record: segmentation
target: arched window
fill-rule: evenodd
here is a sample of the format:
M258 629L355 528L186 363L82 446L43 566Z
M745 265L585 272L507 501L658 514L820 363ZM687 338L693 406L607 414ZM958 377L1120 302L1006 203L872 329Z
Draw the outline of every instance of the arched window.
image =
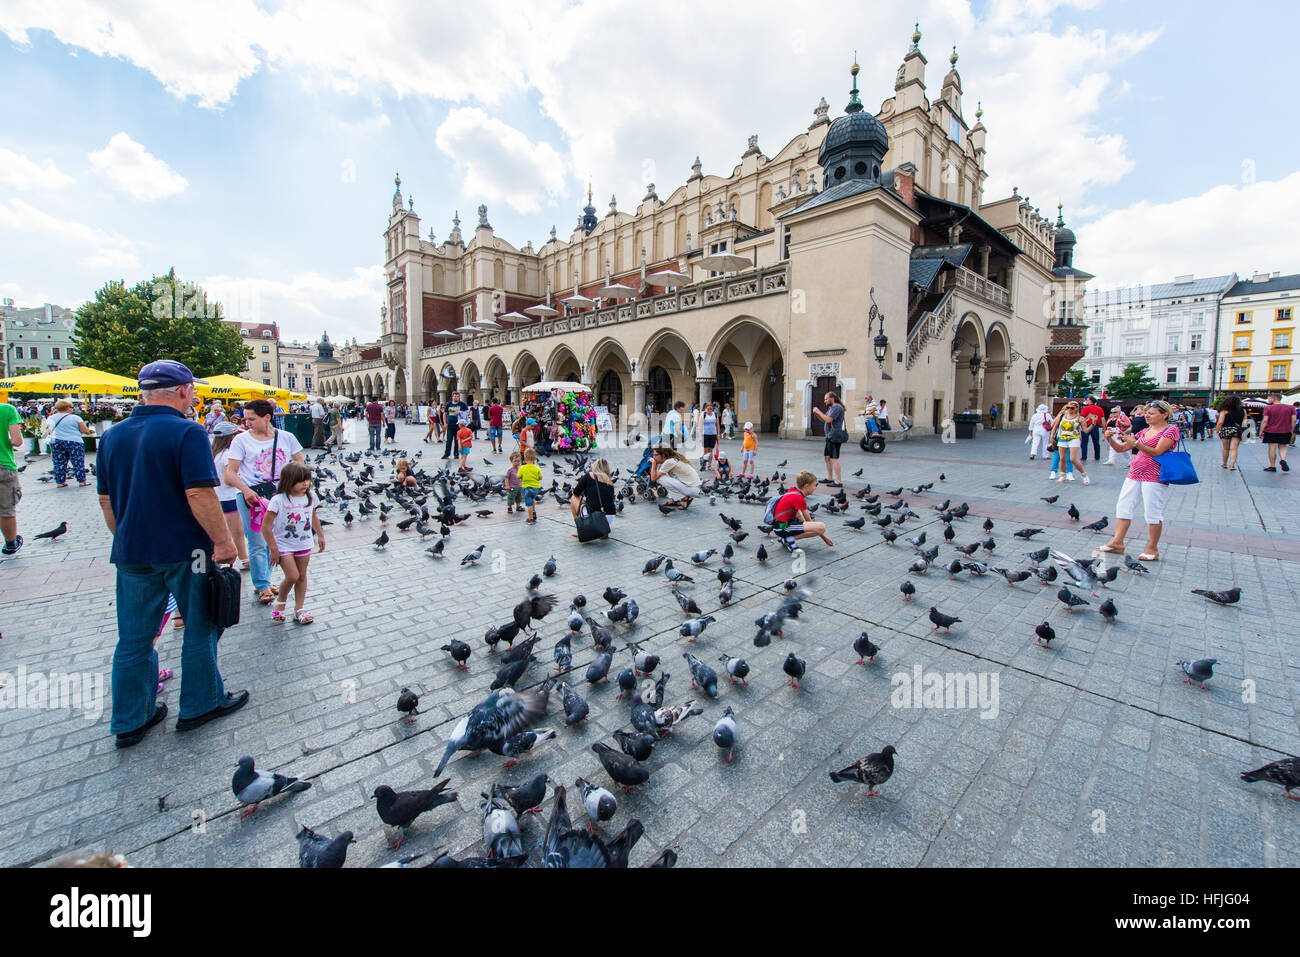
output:
M623 401L622 381L619 375L614 369L605 372L598 385L597 398L597 404L608 408L616 416Z
M660 366L654 366L650 371L647 382L647 402L652 405L655 412L664 413L670 410L672 405L672 388L671 379L667 370Z

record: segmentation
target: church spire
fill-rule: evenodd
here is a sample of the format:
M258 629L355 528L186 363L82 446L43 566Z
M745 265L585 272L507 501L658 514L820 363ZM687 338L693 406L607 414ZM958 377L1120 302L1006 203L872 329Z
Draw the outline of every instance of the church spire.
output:
M854 62L850 71L853 81L849 102L845 109L845 113L855 113L863 111L864 107L859 97L859 93L857 83L857 77L860 70L855 51Z

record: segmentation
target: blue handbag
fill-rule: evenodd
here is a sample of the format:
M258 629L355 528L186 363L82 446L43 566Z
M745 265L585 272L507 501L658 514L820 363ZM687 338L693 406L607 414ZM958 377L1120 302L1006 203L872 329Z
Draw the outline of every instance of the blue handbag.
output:
M1156 460L1159 466L1159 482L1174 485L1186 485L1197 484L1199 480L1189 454L1184 447L1181 433L1177 449L1171 449L1159 456Z

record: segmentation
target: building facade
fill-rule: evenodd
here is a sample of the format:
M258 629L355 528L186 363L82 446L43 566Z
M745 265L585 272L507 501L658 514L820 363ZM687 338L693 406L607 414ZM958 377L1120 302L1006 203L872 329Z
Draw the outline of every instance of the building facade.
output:
M1218 335L1219 374L1215 386L1220 391L1260 397L1274 391L1286 392L1296 387L1300 372L1293 364L1297 357L1294 310L1300 303L1300 274L1284 276L1274 272L1270 274L1258 274L1235 283L1224 296Z
M1207 402L1214 388L1215 340L1223 299L1238 278L1233 274L1196 279L1194 275L1177 276L1172 283L1141 284L1105 290L1090 290L1085 299L1084 319L1087 328L1086 355L1074 367L1082 370L1091 386L1099 392L1129 364L1145 365L1151 377L1159 383L1160 391L1174 401Z
M16 307L12 299L4 299L0 304L0 352L4 358L5 376L51 371L73 367L75 363L73 336L76 328L76 316L75 311L51 304L30 308Z
M274 323L252 323L229 320L222 321L239 329L243 344L253 350L253 355L247 362L242 377L254 382L277 388L281 387L279 379L280 371L280 348L278 326Z
M281 342L279 347L280 367L279 387L306 393L317 394L320 389L319 376L338 367L342 363L334 357L334 348L327 333L323 333L321 340L315 343L303 344L296 340L291 343Z
M811 413L825 391L839 391L852 410L870 393L911 418L920 433L939 429L953 411L997 405L1003 422L1020 423L1082 352L1081 302L1088 274L1073 267L1074 233L1044 217L1020 193L988 202L983 194L986 132L979 108L967 125L955 49L937 98L928 98L918 29L897 73L894 92L873 116L859 100L856 64L845 114L832 121L824 98L813 111L813 122L769 157L752 137L729 175L704 174L698 157L685 181L661 200L653 183L632 212L620 210L615 196L601 217L590 198L567 239L553 231L541 248L515 246L494 233L483 205L468 237L456 217L445 241L422 238L419 218L397 184L384 236L388 297L380 311L379 353L350 359L320 378L324 392L425 402L447 399L452 390L517 401L521 387L544 379L577 380L591 387L600 402L625 415L669 409L674 401L730 401L741 419L789 437L821 432Z

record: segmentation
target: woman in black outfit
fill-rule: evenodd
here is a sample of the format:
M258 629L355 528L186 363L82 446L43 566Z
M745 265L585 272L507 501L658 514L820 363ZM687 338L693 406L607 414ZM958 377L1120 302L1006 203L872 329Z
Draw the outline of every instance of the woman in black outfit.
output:
M592 464L588 472L581 477L575 485L571 497L571 511L576 523L582 509L585 505L589 515L603 512L608 522L617 512L615 489L609 465L606 459L602 458ZM578 533L574 530L573 537L578 537Z
M1245 414L1243 403L1238 395L1230 395L1223 398L1217 406L1219 415L1215 430L1222 442L1222 460L1221 467L1228 470L1236 470L1238 451L1243 431Z

